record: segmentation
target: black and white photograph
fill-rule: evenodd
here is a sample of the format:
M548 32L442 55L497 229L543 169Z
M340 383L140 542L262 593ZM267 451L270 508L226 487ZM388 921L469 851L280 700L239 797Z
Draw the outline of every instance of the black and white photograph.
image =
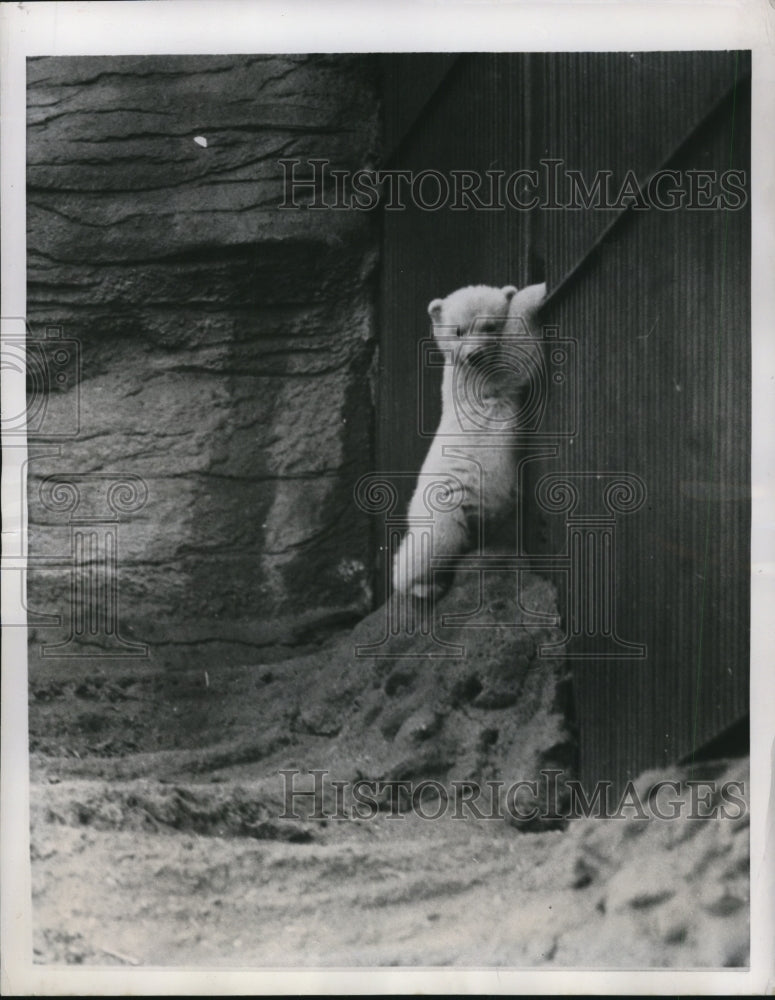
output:
M22 839L4 838L4 947L21 942L26 989L5 970L7 991L71 992L73 973L102 975L88 990L133 994L146 970L157 970L160 993L176 991L165 973L252 972L251 992L285 991L279 970L316 976L286 989L312 993L344 969L355 975L339 991L361 992L370 970L439 972L441 980L391 980L391 991L479 992L466 973L530 975L531 991L676 992L766 992L773 951L757 915L772 904L772 873L763 867L772 731L771 591L772 509L772 348L760 346L772 317L772 148L762 165L757 73L773 76L772 42L752 37L753 13L773 32L775 11L751 2L738 36L640 31L634 14L617 45L582 31L555 41L533 4L510 4L482 36L439 47L420 18L415 41L307 35L294 47L256 29L274 5L247 4L244 41L185 43L205 4L4 4L4 40L17 40L15 105L4 77L3 276L3 815ZM175 27L142 49L118 38L129 7L153 16L166 7ZM102 13L106 43L66 41ZM25 16L52 27L37 47L24 38Z

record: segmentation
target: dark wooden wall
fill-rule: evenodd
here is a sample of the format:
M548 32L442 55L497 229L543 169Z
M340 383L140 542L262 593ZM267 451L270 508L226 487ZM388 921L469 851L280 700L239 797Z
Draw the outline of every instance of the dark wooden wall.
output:
M642 479L647 495L640 509L617 519L615 581L618 635L646 647L643 658L573 660L582 777L620 781L648 767L687 757L748 712L750 442L750 212L741 211L577 210L426 212L413 207L385 215L381 307L381 360L377 458L381 470L417 470L428 444L417 432L418 377L415 344L428 333L427 301L468 283L520 284L546 278L552 295L542 318L577 343L578 435L561 443L555 457L530 464L527 542L534 553L563 553L567 515L542 513L531 492L543 474L628 472ZM417 55L385 69L385 109L392 168L516 170L552 156L590 177L603 168L620 178L631 168L641 184L658 168L749 171L750 114L748 53L467 54L457 58ZM561 393L549 405L562 410Z
M555 294L543 317L578 341L580 434L544 470L592 471L619 470L636 473L647 486L646 504L617 525L618 558L615 587L620 635L647 646L644 659L579 662L574 673L583 771L621 780L648 766L686 757L748 711L750 440L750 211L682 210L677 211L545 212L547 279ZM632 168L642 183L656 170L750 170L750 116L747 54L723 53L629 53L544 56L540 66L548 151L589 175L603 165L619 173ZM547 547L558 551L565 539L563 517L550 517Z

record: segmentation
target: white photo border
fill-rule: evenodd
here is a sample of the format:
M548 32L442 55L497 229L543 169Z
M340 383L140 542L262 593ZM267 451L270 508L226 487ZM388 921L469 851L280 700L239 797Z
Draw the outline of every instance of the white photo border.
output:
M0 194L2 209L2 317L26 315L26 210L25 199L26 57L40 55L199 54L362 51L558 51L751 49L753 67L752 144L752 318L753 362L751 661L751 968L746 970L670 970L628 971L392 968L370 969L94 969L32 965L30 893L26 629L5 628L2 643L2 768L0 772L2 989L4 995L175 995L450 993L533 994L766 994L774 989L773 962L775 879L775 774L771 760L775 728L775 614L775 450L772 445L775 411L775 0L681 0L541 2L362 0L220 0L142 0L138 2L0 3ZM20 508L20 473L27 451L4 438L2 484L3 554L24 553L24 510ZM24 375L2 370L2 399L12 413L25 409ZM3 574L2 600L18 607L21 573Z

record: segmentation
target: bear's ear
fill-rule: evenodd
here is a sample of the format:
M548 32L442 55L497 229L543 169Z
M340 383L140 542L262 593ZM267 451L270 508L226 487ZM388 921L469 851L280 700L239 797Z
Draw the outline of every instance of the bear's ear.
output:
M443 304L443 299L437 298L430 302L428 309L428 313L434 324L439 324L441 320L441 316Z
M502 293L505 297L508 303L512 298L518 291L516 287L512 285L508 285L502 289Z

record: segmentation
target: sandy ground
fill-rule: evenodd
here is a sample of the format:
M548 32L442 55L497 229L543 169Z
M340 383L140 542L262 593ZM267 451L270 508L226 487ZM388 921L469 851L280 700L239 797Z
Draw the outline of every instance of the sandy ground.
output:
M279 819L283 806L279 766L306 768L331 756L331 739L307 734L292 736L271 698L245 698L247 688L258 691L284 675L282 663L218 673L219 680L118 671L96 675L86 670L37 672L31 679L31 829L35 962L93 965L294 966L389 965L675 967L742 965L748 961L748 818L701 820L572 820L566 828L525 834L502 820L440 818L434 821L382 811L373 819ZM748 781L745 760L708 765L700 777Z

